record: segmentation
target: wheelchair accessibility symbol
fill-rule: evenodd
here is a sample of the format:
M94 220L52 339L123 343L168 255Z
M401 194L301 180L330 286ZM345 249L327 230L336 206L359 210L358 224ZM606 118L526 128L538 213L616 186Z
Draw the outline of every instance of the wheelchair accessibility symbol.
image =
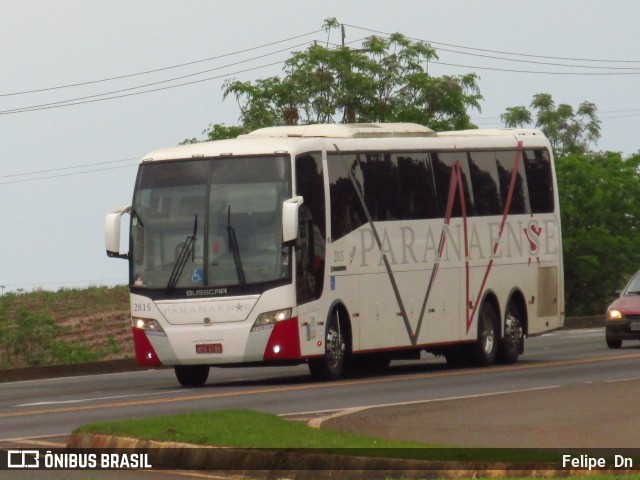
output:
M194 269L191 278L192 283L196 284L198 283L202 283L203 281L203 270L198 268Z

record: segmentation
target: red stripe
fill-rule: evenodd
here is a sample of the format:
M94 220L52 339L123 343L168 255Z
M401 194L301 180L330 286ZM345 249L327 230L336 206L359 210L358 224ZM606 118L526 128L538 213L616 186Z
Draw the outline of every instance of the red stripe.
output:
M502 219L497 240L494 246L493 251L494 255L497 252L504 228L509 212L513 196L518 171L523 149L523 141L518 141L517 148L514 160L514 165L512 169L507 199L504 207ZM490 272L494 262L491 258L485 271L485 273L470 318L467 319L467 334L471 325L470 319L474 318L476 312ZM467 283L469 280L469 274L467 271ZM467 306L469 302L467 298Z

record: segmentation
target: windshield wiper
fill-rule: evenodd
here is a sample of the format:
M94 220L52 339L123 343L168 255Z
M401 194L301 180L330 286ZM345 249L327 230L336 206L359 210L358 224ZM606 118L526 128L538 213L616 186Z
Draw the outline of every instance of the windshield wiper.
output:
M190 253L192 257L193 262L195 255L195 241L197 233L197 215L195 215L193 230L193 235L187 236L179 253L170 276L166 289L166 293L171 293L174 289L185 266Z
M134 209L132 209L130 213L130 214L133 219L137 219L138 223L139 226L143 228L144 228L144 224L138 212Z
M239 282L242 288L245 288L246 284L246 280L245 275L242 264L241 259L239 248L236 236L235 229L231 225L231 208L229 204L228 209L227 230L228 236L229 248L233 255L236 270Z
M638 291L629 291L625 293L628 295L640 295L640 290Z

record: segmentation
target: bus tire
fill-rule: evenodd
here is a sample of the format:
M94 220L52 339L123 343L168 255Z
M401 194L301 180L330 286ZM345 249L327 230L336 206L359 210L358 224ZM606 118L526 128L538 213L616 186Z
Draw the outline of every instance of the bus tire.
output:
M346 338L344 332L344 327L341 323L338 310L334 309L327 323L325 339L325 354L320 357L309 359L308 364L310 372L313 378L319 380L338 380L342 375L345 364L345 356L347 351Z
M494 307L489 301L483 301L478 317L478 337L476 342L471 349L471 357L473 365L482 366L488 366L493 364L496 359L498 347L498 324L499 326L498 315Z
M517 306L512 301L507 308L504 323L504 334L498 346L498 361L503 364L511 364L516 363L519 356L524 350L524 333L521 313Z
M179 365L173 367L178 381L183 387L200 387L204 385L208 377L210 367L207 365Z

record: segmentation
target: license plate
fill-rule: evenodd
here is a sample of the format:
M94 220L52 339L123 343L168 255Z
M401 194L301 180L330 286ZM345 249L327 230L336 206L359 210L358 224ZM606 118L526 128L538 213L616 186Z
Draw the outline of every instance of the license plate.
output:
M212 344L198 344L195 346L197 354L221 354L223 351L222 344L218 343Z
M630 322L630 329L633 331L640 331L640 322L636 321L637 322Z

